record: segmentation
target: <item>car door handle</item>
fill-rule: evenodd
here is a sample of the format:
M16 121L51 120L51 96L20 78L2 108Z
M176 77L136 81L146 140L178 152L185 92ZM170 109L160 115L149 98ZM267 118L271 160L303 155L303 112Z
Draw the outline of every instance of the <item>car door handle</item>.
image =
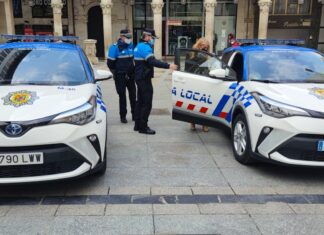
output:
M183 78L175 78L174 81L177 82L181 83L185 83L185 79Z

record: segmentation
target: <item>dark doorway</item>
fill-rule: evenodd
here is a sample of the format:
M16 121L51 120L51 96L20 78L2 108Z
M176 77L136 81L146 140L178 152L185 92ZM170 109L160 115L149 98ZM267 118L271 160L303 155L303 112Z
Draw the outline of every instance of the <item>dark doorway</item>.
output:
M97 57L101 58L105 58L104 52L105 54L104 44L103 25L103 19L102 10L100 6L95 6L90 9L88 13L88 22L87 26L88 30L88 38L97 40L96 48L97 50Z

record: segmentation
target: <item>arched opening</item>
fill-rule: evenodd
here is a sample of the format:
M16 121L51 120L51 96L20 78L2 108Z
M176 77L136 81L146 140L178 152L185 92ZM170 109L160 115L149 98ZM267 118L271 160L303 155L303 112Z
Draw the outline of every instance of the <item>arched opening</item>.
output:
M105 58L104 52L105 54L104 43L103 24L103 19L102 10L100 6L95 6L91 8L90 8L88 12L88 22L87 26L88 30L88 38L97 40L96 48L97 50L97 57L101 58Z

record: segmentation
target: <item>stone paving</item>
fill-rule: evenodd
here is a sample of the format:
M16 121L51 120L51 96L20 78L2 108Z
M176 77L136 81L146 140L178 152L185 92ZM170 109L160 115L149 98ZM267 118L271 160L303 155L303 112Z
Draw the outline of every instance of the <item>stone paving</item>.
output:
M51 183L9 186L0 186L0 234L324 234L324 169L291 168L262 163L247 167L236 162L231 151L229 135L226 130L212 128L205 134L199 125L196 131L191 131L187 123L178 122L171 119L171 83L170 74L164 70L157 70L154 80L154 98L153 109L149 124L158 133L154 136L141 135L133 131L133 124L128 116L129 124L120 124L118 112L118 99L112 79L103 83L103 95L108 108L108 168L105 177L91 176L76 180ZM97 68L106 68L103 62Z

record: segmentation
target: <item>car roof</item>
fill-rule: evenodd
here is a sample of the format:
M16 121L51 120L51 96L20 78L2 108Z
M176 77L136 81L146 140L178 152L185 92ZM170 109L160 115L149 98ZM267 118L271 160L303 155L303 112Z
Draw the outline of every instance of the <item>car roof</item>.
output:
M8 43L0 44L0 49L12 49L16 48L23 49L45 49L43 48L52 49L57 49L74 50L78 50L79 46L74 44L61 42L10 42L12 43Z
M246 46L241 46L226 48L223 53L227 53L233 51L239 51L243 53L243 54L247 52L254 51L267 51L282 50L301 51L307 51L318 52L314 49L297 46L289 45L248 45Z

